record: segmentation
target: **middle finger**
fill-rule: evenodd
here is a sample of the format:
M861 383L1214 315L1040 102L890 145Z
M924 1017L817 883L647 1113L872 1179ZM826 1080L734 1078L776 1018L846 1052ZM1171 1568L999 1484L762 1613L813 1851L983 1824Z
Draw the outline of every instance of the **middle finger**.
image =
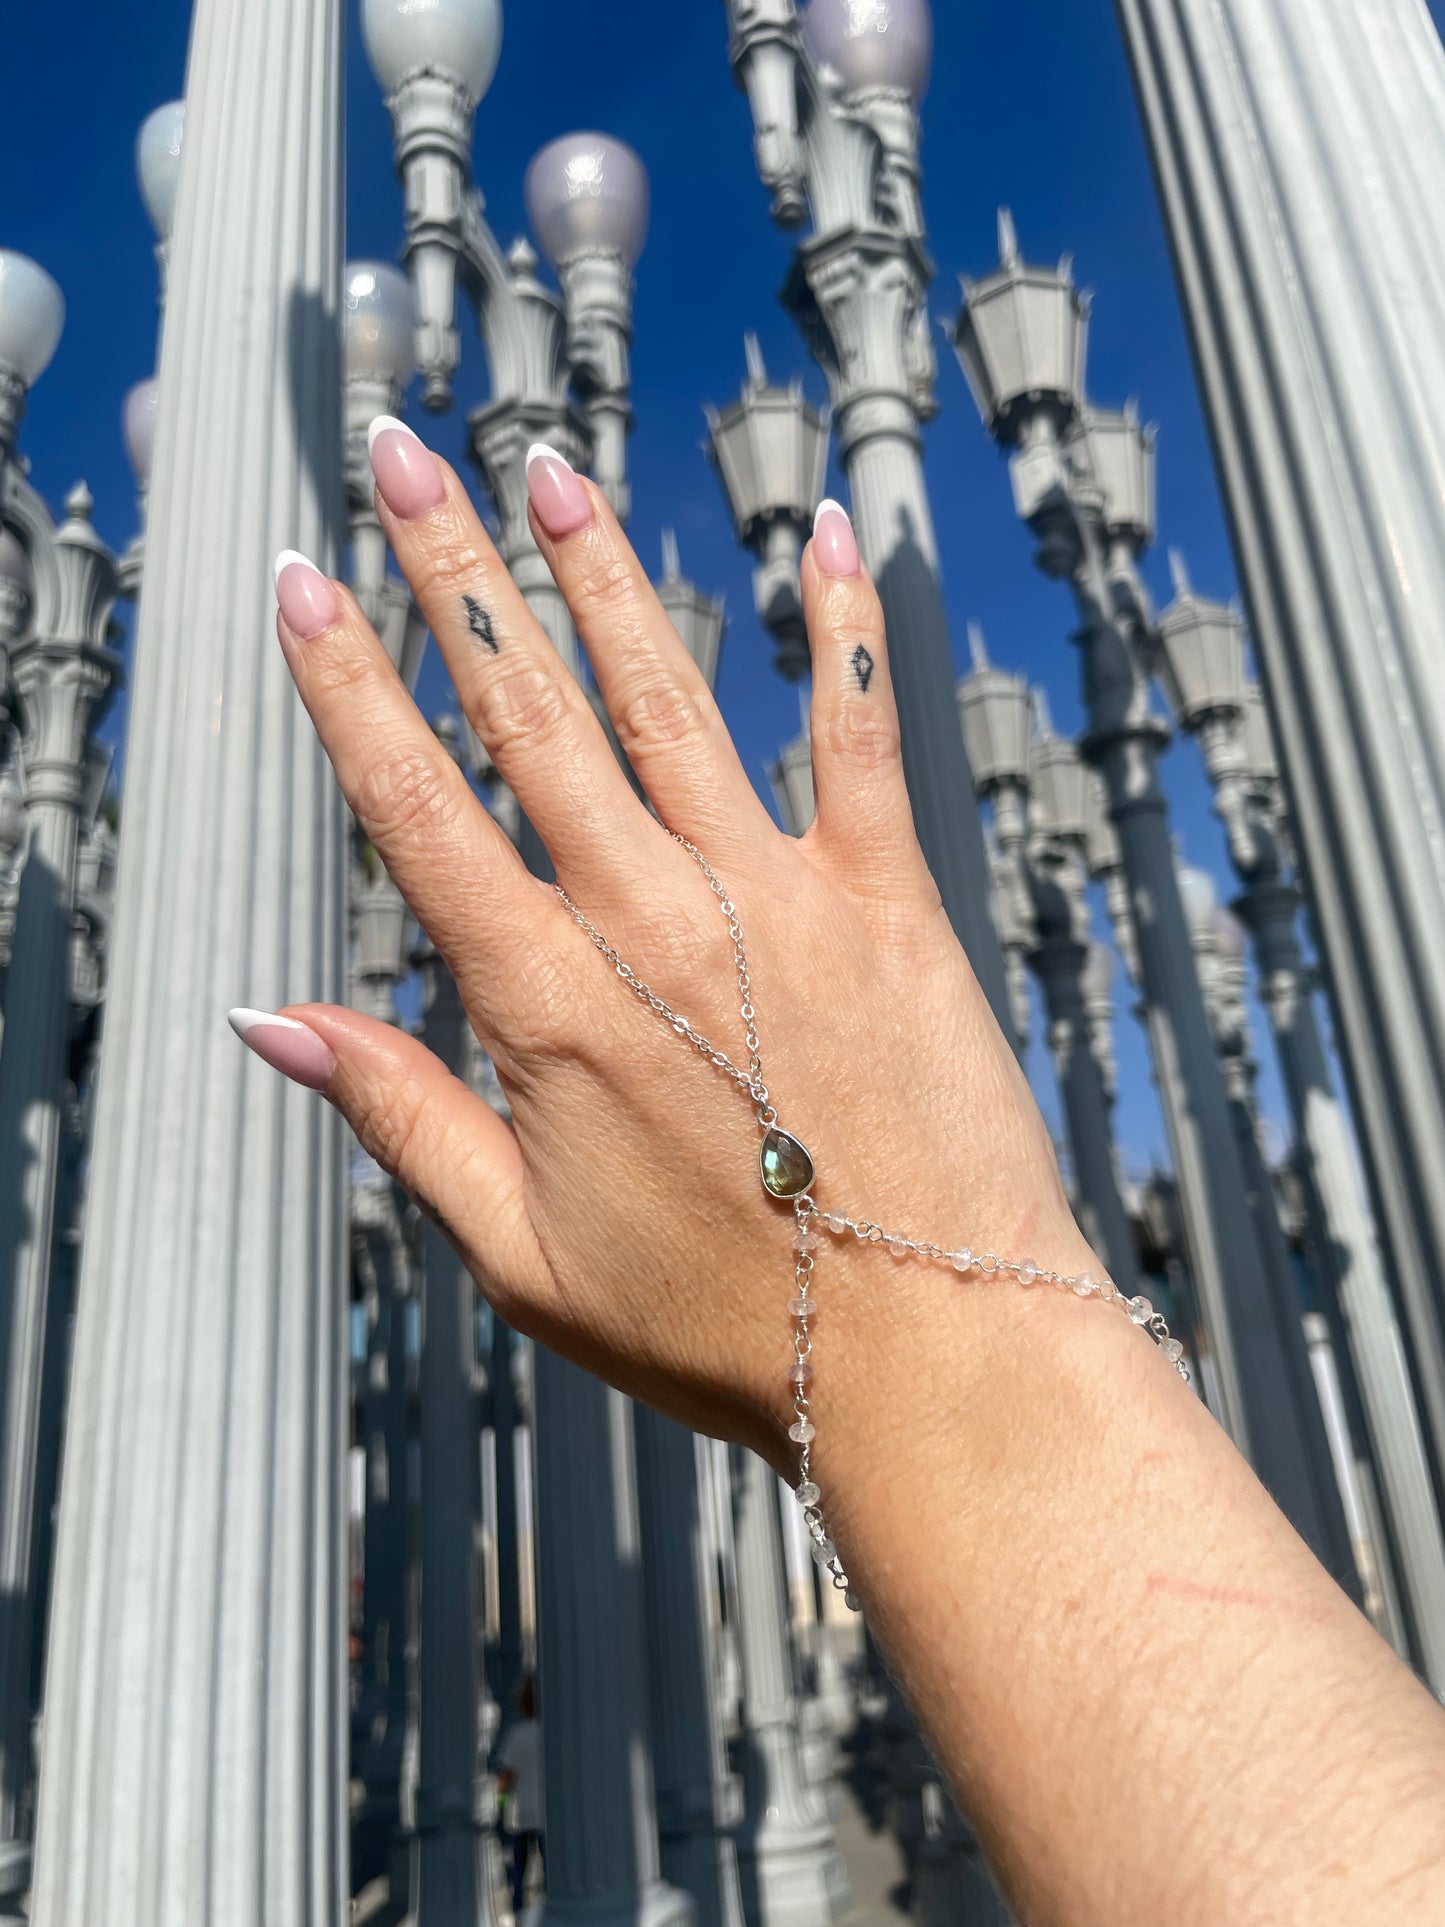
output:
M621 771L580 685L530 611L483 527L458 477L403 423L384 417L371 426L371 458L383 526L446 663L467 717L550 854L558 875L587 888L600 883L614 896L655 860L657 831Z

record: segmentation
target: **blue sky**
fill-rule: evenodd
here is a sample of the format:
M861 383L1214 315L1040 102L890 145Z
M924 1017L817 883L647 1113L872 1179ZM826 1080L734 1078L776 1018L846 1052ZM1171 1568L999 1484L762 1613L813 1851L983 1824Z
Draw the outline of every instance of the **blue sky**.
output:
M511 0L500 72L477 117L476 173L501 238L525 229L520 186L527 159L548 138L583 125L628 139L653 178L653 231L638 272L633 539L655 568L663 522L676 524L686 571L711 593L725 593L732 618L720 682L720 697L754 777L796 726L795 697L771 675L769 650L753 619L749 576L701 449L703 402L729 400L743 376L743 332L756 329L775 375L802 373L820 398L823 386L776 300L792 245L772 228L752 163L749 112L728 71L721 0L634 0L624 9L585 0ZM1164 544L1182 546L1201 592L1233 594L1234 577L1154 198L1112 9L1071 0L1033 0L1011 7L938 0L936 76L924 108L925 199L939 273L932 310L940 320L957 310L957 276L993 265L996 205L1013 207L1025 255L1049 260L1072 250L1079 280L1095 290L1089 388L1102 405L1134 396L1160 428L1160 549L1146 564L1155 591L1167 600ZM5 26L10 77L0 145L7 196L0 242L36 256L63 285L69 309L65 336L22 429L35 480L54 505L80 474L95 491L99 529L119 549L134 530L133 486L119 438L122 394L153 369L155 325L152 235L133 180L133 141L145 113L182 90L189 4L174 0L127 6L81 4L15 10ZM927 463L958 650L969 619L982 621L994 657L1047 687L1057 727L1073 730L1081 719L1068 597L1033 571L1028 540L1012 513L1005 469L984 435L956 362L940 336L939 419L929 431ZM349 8L348 254L393 257L401 237L401 202L391 163L389 121L363 56L354 4ZM1119 977L1120 1137L1131 1166L1164 1154L1145 1050ZM1192 744L1172 749L1166 774L1186 855L1215 872L1227 897L1229 877ZM418 423L459 467L465 410L486 395L486 368L466 321L457 411ZM1266 1033L1256 1024L1267 1111L1282 1116ZM1036 1044L1035 1082L1052 1121L1058 1116L1050 1078ZM423 693L435 709L445 696L430 674Z

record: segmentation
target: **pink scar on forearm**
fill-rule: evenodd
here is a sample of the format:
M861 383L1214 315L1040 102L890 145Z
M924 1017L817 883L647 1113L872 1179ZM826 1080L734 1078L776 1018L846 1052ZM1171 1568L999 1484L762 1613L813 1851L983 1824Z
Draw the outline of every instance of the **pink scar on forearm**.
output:
M1306 1605L1298 1598L1257 1592L1247 1588L1212 1585L1163 1573L1147 1574L1146 1591L1151 1594L1162 1593L1179 1598L1196 1600L1224 1606L1245 1607L1275 1618L1322 1620L1329 1616L1323 1609L1312 1604Z

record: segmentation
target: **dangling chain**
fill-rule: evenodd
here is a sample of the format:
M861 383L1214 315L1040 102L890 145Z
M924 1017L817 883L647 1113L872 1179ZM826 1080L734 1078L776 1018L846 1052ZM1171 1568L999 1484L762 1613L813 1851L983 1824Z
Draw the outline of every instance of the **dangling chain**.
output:
M1064 1275L1028 1260L1012 1261L965 1247L949 1250L834 1211L820 1210L810 1192L815 1176L812 1158L800 1141L781 1129L764 1080L746 949L737 911L711 864L687 838L669 832L699 867L726 920L732 943L748 1062L744 1071L643 982L558 883L555 887L562 904L626 986L680 1037L749 1094L764 1136L760 1152L761 1182L772 1197L792 1203L795 1220L794 1246L793 1357L788 1376L795 1417L788 1436L800 1449L800 1476L796 1491L813 1544L814 1557L853 1611L861 1609L823 1522L820 1490L810 1474L815 1432L807 1389L814 1376L809 1320L817 1313L812 1288L817 1223L868 1244L884 1244L897 1261L913 1257L950 1264L958 1274L1011 1275L1024 1285L1047 1284L1120 1305L1133 1323L1147 1330L1186 1384L1190 1375L1182 1360L1183 1347L1146 1297L1127 1298L1107 1277Z

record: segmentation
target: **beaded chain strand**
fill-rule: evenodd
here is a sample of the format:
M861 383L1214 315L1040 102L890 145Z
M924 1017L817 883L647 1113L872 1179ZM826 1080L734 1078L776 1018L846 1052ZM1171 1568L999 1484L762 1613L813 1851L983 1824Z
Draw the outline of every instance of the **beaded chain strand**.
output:
M816 1175L812 1158L803 1143L781 1128L764 1079L746 948L737 911L711 864L687 838L669 832L698 866L726 919L732 944L749 1067L743 1070L642 981L558 883L554 888L564 907L628 988L679 1036L748 1094L764 1137L760 1149L760 1178L769 1196L793 1205L794 1294L788 1303L794 1326L788 1381L795 1414L788 1438L800 1447L799 1480L795 1490L813 1545L813 1557L854 1612L861 1609L824 1522L821 1491L811 1475L812 1446L816 1438L808 1389L814 1378L810 1321L818 1310L812 1287L818 1225L840 1237L850 1234L861 1243L885 1246L895 1260L917 1259L948 1264L960 1276L1010 1277L1027 1287L1043 1284L1119 1306L1134 1324L1147 1331L1185 1383L1190 1379L1181 1344L1146 1297L1127 1297L1106 1277L1059 1273L1029 1259L1013 1260L965 1247L948 1249L818 1205L810 1192Z

